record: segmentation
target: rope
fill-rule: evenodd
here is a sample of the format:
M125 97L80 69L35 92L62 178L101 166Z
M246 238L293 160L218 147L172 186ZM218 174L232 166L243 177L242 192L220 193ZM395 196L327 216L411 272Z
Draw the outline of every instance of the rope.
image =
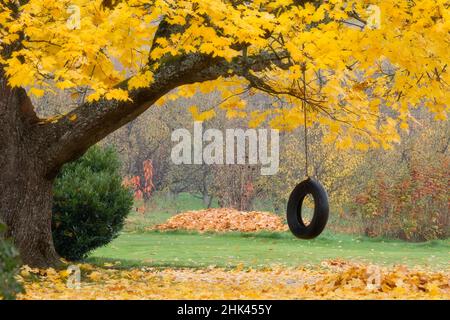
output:
M309 165L308 160L309 155L308 154L308 138L307 117L307 107L306 98L307 100L306 93L306 76L305 71L306 73L306 68L303 64L302 69L303 79L303 99L302 104L304 116L304 138L305 158L305 174L309 179L308 169Z

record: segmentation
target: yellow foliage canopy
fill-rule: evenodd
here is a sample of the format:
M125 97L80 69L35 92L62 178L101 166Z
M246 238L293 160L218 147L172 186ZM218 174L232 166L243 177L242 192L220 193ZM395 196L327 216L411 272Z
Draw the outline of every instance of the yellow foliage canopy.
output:
M55 89L86 90L88 102L102 99L128 100L128 91L152 85L154 71L168 59L194 53L209 55L231 62L237 57L277 55L280 63L249 73L247 77L230 77L225 74L219 80L177 92L182 96L191 96L199 86L202 92L221 90L226 102L222 107L228 109L230 117L243 117L244 107L233 97L249 85L251 90L277 96L281 102L267 112L249 114L249 122L256 126L267 119L274 128L291 130L302 124L302 108L308 108L311 122L318 122L329 128L328 139L335 140L342 149L356 145L360 149L381 146L387 148L399 140L398 127L406 129L411 109L423 104L440 119L446 119L449 111L449 100L450 22L449 3L445 0L428 1L390 0L331 0L316 4L295 5L293 0L256 0L249 2L222 0L138 0L120 1L112 8L102 6L102 0L30 0L16 10L12 0L0 2L0 51L20 39L21 44L8 55L0 55L0 63L6 71L11 86L30 87L30 94L38 96ZM155 36L162 21L176 28L167 36ZM197 117L208 119L213 113L202 114L193 109ZM128 89L118 89L117 85L127 80Z

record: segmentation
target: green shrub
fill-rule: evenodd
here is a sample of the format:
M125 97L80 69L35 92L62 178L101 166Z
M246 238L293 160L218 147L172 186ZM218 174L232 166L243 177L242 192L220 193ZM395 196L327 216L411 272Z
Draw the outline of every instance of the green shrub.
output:
M16 294L23 292L23 288L20 283L18 283L15 277L18 272L20 264L20 261L18 253L14 248L10 241L3 238L3 234L5 230L5 226L0 223L0 300L5 299L14 299Z
M122 185L122 179L119 173L120 165L116 152L111 148L102 149L98 147L93 147L80 159L64 166L55 183L52 228L56 251L63 257L69 260L79 260L85 258L89 252L108 243L117 237L132 206L133 200L131 191Z

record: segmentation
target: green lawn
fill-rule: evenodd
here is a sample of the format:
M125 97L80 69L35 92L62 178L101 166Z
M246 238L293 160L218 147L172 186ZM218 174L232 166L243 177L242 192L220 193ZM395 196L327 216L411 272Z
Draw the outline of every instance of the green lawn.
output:
M268 233L246 234L238 233L216 234L203 234L184 232L145 232L146 228L162 223L175 214L190 210L198 210L204 208L200 198L183 192L175 198L169 198L163 194L155 194L147 205L145 214L131 213L126 222L123 234L109 245L94 251L88 261L101 264L112 261L120 261L124 267L145 265L159 267L169 266L174 267L204 267L213 265L221 267L232 267L241 264L245 266L260 267L274 265L299 266L316 265L327 259L341 259L390 265L399 264L427 266L438 269L449 268L450 254L450 240L419 243L376 239L347 235L337 235L329 231L334 223L331 218L327 231L317 239L309 241L295 239L290 233ZM217 201L213 201L213 206L217 206Z
M120 261L124 267L145 265L159 267L204 267L212 265L222 267L233 267L241 264L258 268L273 265L298 266L314 266L327 259L341 259L388 265L399 264L427 266L436 269L446 269L450 267L450 240L422 243L409 243L398 241L390 241L345 235L334 235L327 232L317 239L309 241L295 239L290 233L269 233L247 234L238 233L218 234L202 234L183 232L154 232L143 233L124 233L109 245L94 252L88 260L94 263L101 263L109 261Z
M187 211L204 209L204 206L201 197L187 193L182 193L175 197L171 198L166 194L160 193L156 193L145 206L145 214L135 212L131 212L128 217L124 227L124 232L144 232L146 228L158 224L164 223L167 219L176 214ZM212 207L217 207L217 200L212 201ZM138 202L134 205L139 207L143 204Z

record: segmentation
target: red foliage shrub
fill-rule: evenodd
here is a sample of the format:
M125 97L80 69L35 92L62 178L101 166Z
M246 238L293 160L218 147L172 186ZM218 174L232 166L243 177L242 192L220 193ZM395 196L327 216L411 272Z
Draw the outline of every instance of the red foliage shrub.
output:
M449 182L450 176L448 159L442 162L429 163L411 162L406 170L398 172L395 176L388 176L382 169L377 173L376 178L369 183L362 192L355 197L352 212L361 216L363 232L368 236L382 236L402 239L410 241L423 241L450 237L449 198Z

